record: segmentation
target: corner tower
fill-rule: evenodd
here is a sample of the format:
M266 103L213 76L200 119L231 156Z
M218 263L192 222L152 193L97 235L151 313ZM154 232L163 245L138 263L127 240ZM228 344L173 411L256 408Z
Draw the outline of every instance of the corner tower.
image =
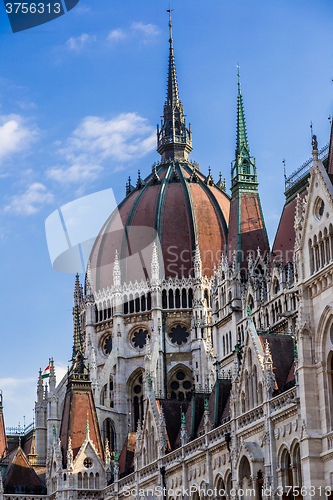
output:
M77 274L75 283L73 317L74 317L74 337L72 363L72 367L68 377L67 389L64 403L60 434L61 445L63 452L63 464L67 466L68 451L70 446L73 453L74 460L86 438L88 424L90 431L90 438L94 445L98 455L103 459L103 449L96 411L89 375L85 370L84 359L84 350L82 341L80 320L80 309L82 305L83 294L78 275Z
M172 30L171 13L171 9L169 9L169 32L170 30L169 47L168 74L167 91L166 101L164 107L163 119L161 122L161 128L157 127L157 139L158 145L157 150L164 160L168 158L183 158L188 159L188 155L192 150L192 146L191 127L187 128L183 110L183 106L179 98L178 88L173 47Z
M231 172L231 190L232 194L229 223L228 248L229 261L232 255L236 252L238 262L240 266L243 276L247 267L247 263L248 253L256 251L259 248L262 255L266 255L269 251L269 244L258 190L257 173L255 159L251 156L248 142L243 101L241 90L239 70L238 73L237 121L237 133L235 159L232 163Z

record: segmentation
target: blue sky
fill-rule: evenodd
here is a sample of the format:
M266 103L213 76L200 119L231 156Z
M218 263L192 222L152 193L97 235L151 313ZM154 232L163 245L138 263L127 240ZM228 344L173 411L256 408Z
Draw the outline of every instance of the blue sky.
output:
M138 168L146 176L158 155L155 150L156 125L159 121L165 99L168 47L168 3L154 0L80 0L79 6L55 21L21 33L12 34L2 3L0 9L1 66L0 71L0 180L1 308L0 387L4 392L5 420L8 427L31 421L38 369L47 367L49 357L54 356L59 376L63 374L71 355L72 337L72 307L74 276L53 271L46 244L44 222L50 213L78 197L111 187L119 203L125 193L125 185L129 175L136 181ZM321 148L328 141L330 132L329 114L333 113L333 3L329 0L281 0L277 1L241 0L181 0L173 3L173 35L180 96L193 132L193 158L205 173L211 165L213 177L217 180L220 170L230 186L230 163L234 158L236 121L237 69L239 63L250 147L257 164L261 198L268 232L272 243L284 200L284 185L282 159L286 159L287 174L293 171L311 155L310 124L311 120Z

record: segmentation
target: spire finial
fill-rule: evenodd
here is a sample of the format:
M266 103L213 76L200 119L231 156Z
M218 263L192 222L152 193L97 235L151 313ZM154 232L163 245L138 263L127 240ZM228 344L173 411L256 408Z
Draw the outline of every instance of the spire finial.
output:
M238 92L237 115L237 136L236 159L243 149L246 148L248 155L249 153L249 147L247 137L244 108L242 95L241 92L240 76L239 69L239 65L237 65L238 70L237 74L238 82Z
M171 12L175 9L171 9L170 3L169 5L169 9L167 11L169 14L169 30L170 36L169 40L170 46L171 48L173 43L172 34L172 25Z

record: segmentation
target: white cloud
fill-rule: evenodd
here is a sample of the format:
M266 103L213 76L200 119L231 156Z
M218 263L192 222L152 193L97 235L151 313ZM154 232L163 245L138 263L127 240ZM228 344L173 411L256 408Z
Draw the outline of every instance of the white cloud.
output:
M32 141L37 137L38 133L36 126L30 125L19 115L4 115L0 116L0 164L5 159L14 154L22 151L28 149Z
M33 404L36 398L36 379L29 377L23 378L0 378L0 387L3 392L3 401L5 412L5 426L17 426L19 422L22 427L24 423L23 415L23 411L26 417L26 424L30 424L33 417Z
M4 208L4 212L11 212L18 215L30 215L34 214L39 211L44 204L52 203L54 198L52 193L50 193L44 185L37 182L30 185L24 193L17 195L13 196L10 203Z
M111 161L121 163L144 156L155 148L156 138L155 128L148 124L148 120L135 113L123 113L110 120L106 120L100 117L90 116L84 118L78 127L67 141L66 145L59 152L65 160L65 166L51 168L47 173L48 177L61 182L81 182L96 178L103 169L104 161ZM120 168L118 163L114 168Z
M75 10L73 11L77 14L84 14L90 12L91 12L91 8L86 6L76 6Z
M125 39L127 36L125 32L120 27L119 29L115 29L110 32L107 38L108 41L115 42Z
M140 36L145 43L155 38L160 34L160 30L156 25L150 24L145 24L141 22L133 22L130 27L125 30L121 28L114 29L108 34L107 40L113 42L118 42L130 38L134 38Z
M98 175L103 169L100 165L88 165L86 161L82 154L82 158L78 157L75 161L75 163L69 167L54 167L48 170L47 175L49 178L63 183L75 183L87 181L96 179Z
M159 28L155 25L148 23L150 24L144 24L141 22L133 22L131 26L132 30L143 33L145 36L150 38L158 36L160 32Z
M67 47L71 50L77 52L79 52L89 44L95 42L96 42L97 38L95 35L89 35L86 33L84 33L78 37L71 37L66 43Z
M63 378L67 373L68 369L67 365L63 362L59 361L57 363L57 361L54 363L55 367L56 377L57 385L61 382Z

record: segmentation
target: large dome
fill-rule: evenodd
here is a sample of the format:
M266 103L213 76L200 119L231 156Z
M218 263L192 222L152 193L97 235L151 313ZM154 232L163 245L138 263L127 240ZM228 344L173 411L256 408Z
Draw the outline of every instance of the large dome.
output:
M115 253L118 252L122 265L122 281L134 281L142 276L137 265L131 266L129 256L143 252L147 248L151 248L151 242L158 236L160 243L165 277L179 278L193 276L193 256L197 244L199 246L202 263L202 273L211 277L214 266L218 264L221 254L226 248L230 201L221 181L214 185L211 175L205 176L190 161L183 159L173 159L164 162L153 168L153 172L143 181L139 176L137 187L127 186L127 195L118 208L107 220L95 242L90 259L95 289L100 290L113 285L113 272ZM142 267L146 270L150 267L151 249L149 255L149 262L143 257Z
M182 104L179 98L174 57L170 18L169 26L170 30L167 92L161 126L157 128L157 150L161 156L161 161L153 167L152 173L144 180L139 177L135 188L129 183L127 187L127 196L105 223L93 247L90 259L93 280L96 291L112 286L115 252L120 256L120 269L116 266L117 279L127 283L150 277L153 242L158 242L155 257L155 262L159 261L159 277L183 278L193 276L193 257L196 247L200 249L203 275L211 276L215 265L219 262L221 255L226 249L229 217L230 201L221 180L215 185L210 172L207 177L198 171L197 166L190 161L188 156L192 149L191 125L187 126Z

